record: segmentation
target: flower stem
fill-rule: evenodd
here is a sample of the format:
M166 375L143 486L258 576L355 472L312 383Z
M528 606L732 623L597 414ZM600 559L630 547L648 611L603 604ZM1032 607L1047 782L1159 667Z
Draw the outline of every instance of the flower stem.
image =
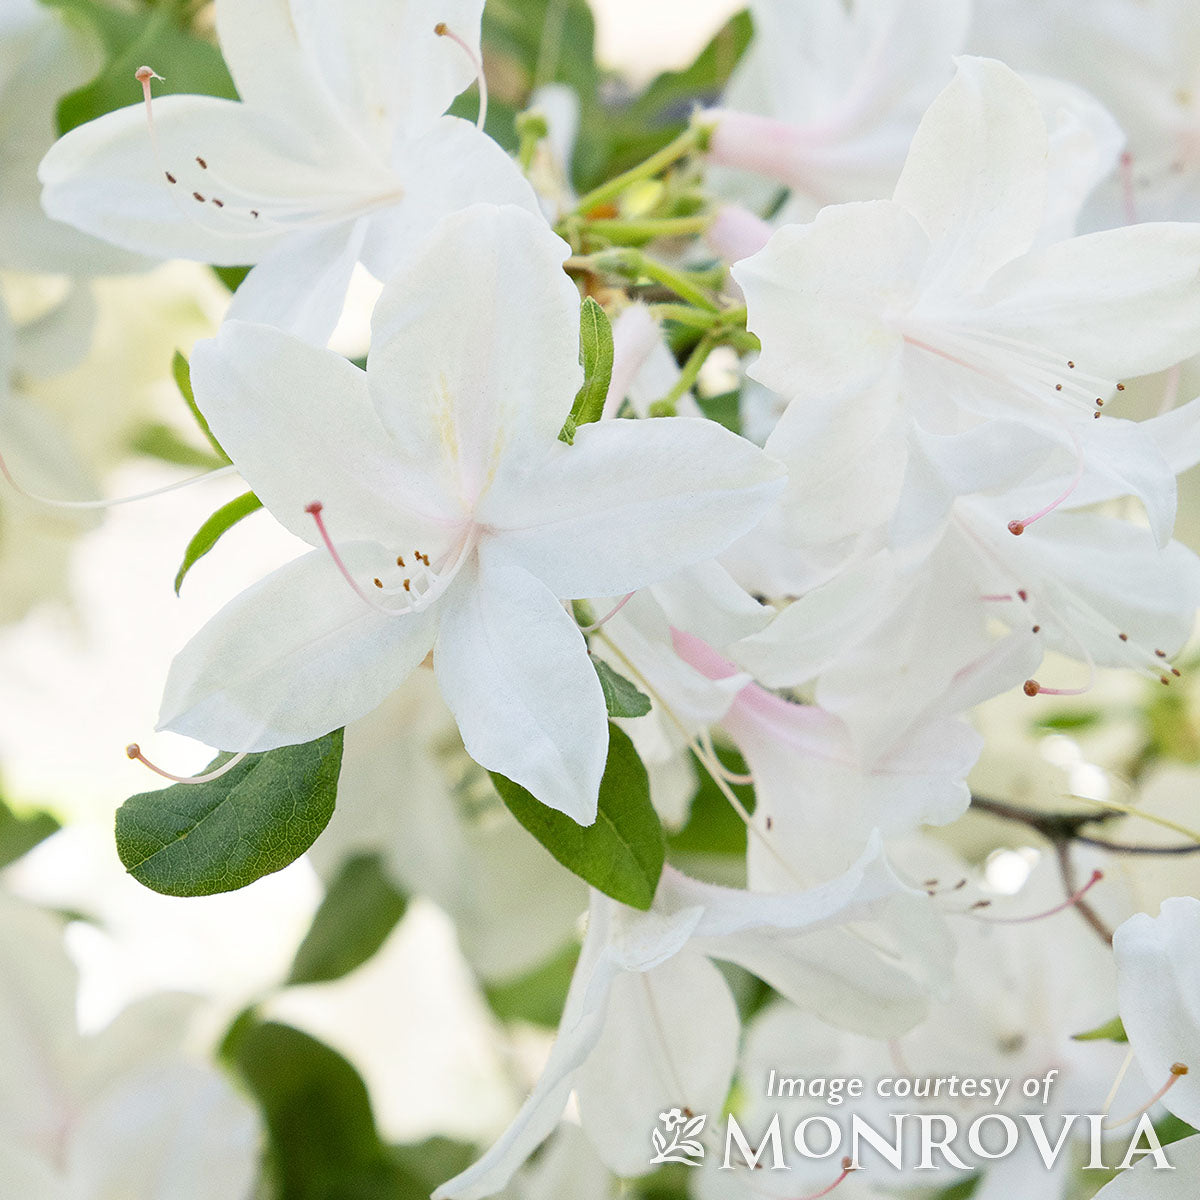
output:
M583 196L578 202L574 212L585 215L613 200L634 183L656 176L681 159L706 147L711 131L709 126L699 123L693 123L677 138L641 163Z
M568 260L568 267L574 265L625 276L634 279L646 277L667 288L694 306L715 314L720 312L718 304L710 297L684 272L679 271L633 248L615 248L580 259Z
M696 345L683 367L679 378L670 390L662 398L651 405L649 412L651 417L674 416L677 412L677 401L695 385L704 364L721 339L720 333L711 329Z
M704 233L712 224L715 218L714 214L703 214L695 216L635 219L607 218L585 220L583 231L624 243L647 242L657 238L689 236Z

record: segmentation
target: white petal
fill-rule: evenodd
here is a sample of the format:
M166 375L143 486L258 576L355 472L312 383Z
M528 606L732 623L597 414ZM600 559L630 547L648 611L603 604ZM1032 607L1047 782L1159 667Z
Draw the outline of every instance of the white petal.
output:
M561 597L617 596L668 577L673 571L713 557L756 524L783 486L782 468L752 444L710 421L697 418L661 418L649 420L617 420L583 425L573 446L550 443L536 471L512 486L497 485L481 509L480 517L494 527L506 549Z
M436 35L435 24L444 22L478 54L483 0L439 0L437 6L418 0L292 0L291 7L299 40L320 77L354 128L364 130L375 144L389 146L396 135L413 135L426 129L473 80L476 72L466 52L449 38Z
M929 108L918 129L893 198L915 216L935 246L936 281L940 290L972 290L984 282L996 269L1029 249L1042 225L1046 206L1048 135L1038 102L1029 86L1009 68L994 60L966 57L958 59L956 76Z
M269 324L319 346L324 346L341 316L350 279L359 257L367 226L363 218L351 225L332 225L293 235L264 255L237 288L226 319Z
M1192 1125L1200 1123L1200 1069L1192 1066L1200 1061L1200 901L1189 896L1165 900L1156 919L1140 913L1119 926L1113 941L1118 971L1119 1010L1133 1050L1147 1080L1154 1089L1168 1080L1172 1065L1181 1061L1192 1070L1173 1085L1164 1102L1168 1109Z
M575 1077L582 1127L606 1164L619 1176L634 1176L648 1173L650 1154L649 1132L656 1127L659 1112L686 1107L715 1119L729 1090L736 1061L740 1021L728 984L714 965L700 955L684 952L647 972L623 972L614 980L602 1035Z
M31 1153L26 1146L0 1139L0 1177L5 1181L5 1187L22 1200L77 1200L70 1185L52 1165L49 1154L44 1158Z
M249 1200L258 1171L260 1131L258 1117L250 1102L214 1071L177 1062L125 1079L84 1115L71 1140L68 1155L72 1178L86 1197L123 1196L136 1200Z
M719 563L709 562L682 570L654 588L654 595L672 626L701 638L719 650L765 629L771 622L772 610L754 599Z
M1168 1161L1175 1169L1171 1171L1157 1169L1153 1156L1147 1156L1131 1170L1122 1172L1096 1194L1096 1200L1193 1200L1200 1178L1200 1136L1192 1136L1164 1148Z
M434 662L443 697L456 717L466 750L482 767L499 773L530 791L538 800L586 825L595 820L599 787L607 755L608 731L604 697L577 625L545 585L487 542L480 549L477 563L466 566L443 606Z
M1185 360L1200 351L1200 228L1193 224L1140 224L1063 241L1013 264L993 278L985 294L987 327L1053 349L1086 370L1112 380L1148 374Z
M444 220L419 257L387 285L375 309L368 373L374 401L385 426L414 459L435 464L444 473L446 489L469 507L498 473L517 470L555 441L581 383L578 292L561 268L569 249L539 218L516 208L479 205Z
M324 505L323 517L335 541L378 539L396 547L382 566L437 535L446 502L427 486L419 468L395 447L371 404L366 374L332 351L317 349L271 327L226 321L214 340L200 342L193 354L191 371L197 402L218 440L234 460L247 483L284 526L311 544L318 544L317 529L305 506L318 501Z
M900 358L903 337L886 325L888 307L903 311L911 304L930 249L928 236L908 212L887 200L825 208L811 225L780 228L761 252L734 265L732 274L745 293L749 310L748 327L761 338L764 350L749 375L785 396L852 396L877 383Z
M51 148L39 168L47 214L126 248L163 257L185 257L223 266L256 262L290 234L330 223L342 223L391 199L398 181L332 122L328 127L302 126L239 103L199 96L175 95L155 101L155 124L162 159L157 161L142 105L123 108L72 130ZM177 179L173 186L163 177L166 171Z
M361 258L374 277L388 282L423 246L441 219L476 204L512 205L540 215L536 194L516 164L500 146L471 123L460 118L448 116L440 119L419 137L403 142L396 153L396 169L403 195L398 203L372 217Z
M288 564L233 600L186 645L171 665L160 714L160 725L221 749L259 751L315 739L373 710L419 665L433 644L436 620L433 610L401 617L383 616L353 592L323 549ZM367 575L386 552L365 542L341 547L348 566Z

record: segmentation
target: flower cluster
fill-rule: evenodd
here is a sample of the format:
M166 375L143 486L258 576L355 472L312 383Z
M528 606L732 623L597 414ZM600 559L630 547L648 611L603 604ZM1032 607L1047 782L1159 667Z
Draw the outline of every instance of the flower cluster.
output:
M698 1197L895 1194L925 1180L804 1160L785 1173L721 1171L716 1116L729 1104L756 1130L771 1121L760 1078L798 1058L815 1074L1062 1075L1048 1113L1106 1112L1121 1052L1086 1034L1120 1008L1139 1066L1120 1092L1149 1094L1167 1071L1170 1110L1186 1121L1200 1057L1186 974L1200 953L1190 899L1138 916L1147 882L1081 856L1196 851L1191 824L1158 817L1183 843L1107 841L1102 820L1140 809L1071 785L1093 808L980 795L998 752L988 717L1001 705L1024 730L1114 687L1186 695L1186 647L1200 600L1200 558L1175 536L1178 476L1200 461L1200 399L1177 403L1200 349L1200 117L1176 59L1198 31L1188 6L1107 0L1084 18L1071 5L950 0L756 0L726 34L755 32L738 65L648 152L587 169L589 95L555 86L488 103L498 1L215 0L215 31L232 86L218 95L174 91L171 57L127 73L128 103L70 127L32 163L5 152L0 224L26 230L10 266L80 276L178 258L242 272L222 322L178 370L212 465L246 485L193 539L176 585L247 514L261 507L306 550L216 610L167 666L159 727L218 750L210 770L129 800L116 816L120 860L142 884L176 897L234 891L311 853L326 895L286 984L329 983L362 967L418 894L453 918L464 957L492 992L570 959L553 1041L530 1093L483 1155L417 1179L439 1199L577 1194L578 1180L639 1179L682 1125ZM102 1105L24 1126L0 1083L0 1161L100 1198L119 1140L79 1167L75 1144L104 1132ZM29 498L84 470L26 450L25 344L0 309L3 474ZM1066 1178L1027 1154L980 1156L977 1199L1063 1200ZM257 1091L273 1138L283 1119L254 1056L280 1029L247 1010L221 1048ZM3 0L5 53L42 86L24 28L68 36L58 14ZM253 1139L245 1102L198 1075L192 1107L239 1147ZM1199 1167L1193 1142L1180 1151L1175 1193L1147 1165L1111 1184L1111 1196L1192 1195ZM184 1112L176 1046L130 1106L161 1105L145 1136ZM229 1172L202 1190L121 1195L248 1196L250 1159L212 1152ZM1035 836L1041 859L977 831L997 817ZM546 11L544 45L575 36L581 4ZM1041 10L1074 29L1063 60ZM479 121L452 114L475 83ZM365 360L340 352L356 320ZM70 296L32 327L46 337Z

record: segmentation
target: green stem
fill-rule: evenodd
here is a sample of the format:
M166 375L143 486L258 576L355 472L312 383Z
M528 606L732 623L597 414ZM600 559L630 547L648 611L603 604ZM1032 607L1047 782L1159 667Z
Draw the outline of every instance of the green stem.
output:
M625 219L587 219L583 227L586 232L624 242L643 242L662 237L677 237L702 234L711 227L714 217L709 214L695 216L667 218Z
M646 277L665 287L693 305L713 313L719 313L719 306L683 273L633 248L617 248L609 251L602 251L587 258L572 260L575 264L632 278Z
M579 200L575 212L585 215L600 206L616 198L631 185L645 179L654 177L681 159L706 145L710 131L706 126L692 123L687 130L662 149L641 163L588 193Z
M718 333L710 331L698 342L681 371L680 377L664 397L652 405L649 410L651 416L671 416L676 415L678 400L694 386L707 359L722 339Z

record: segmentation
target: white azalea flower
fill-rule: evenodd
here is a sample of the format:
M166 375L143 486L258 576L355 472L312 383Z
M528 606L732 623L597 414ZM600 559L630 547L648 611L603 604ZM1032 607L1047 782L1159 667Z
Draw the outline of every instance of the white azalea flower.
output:
M577 1093L583 1127L603 1160L620 1175L642 1174L649 1168L648 1132L655 1127L658 1113L686 1104L695 1113L718 1111L727 1093L736 1057L739 1021L731 993L711 959L746 965L802 1005L827 1006L830 971L840 964L808 958L808 938L869 913L873 905L901 890L875 842L851 869L821 888L794 894L756 895L694 881L667 866L650 912L637 912L594 892L588 929L555 1044L538 1084L507 1131L480 1161L435 1191L435 1199L473 1200L496 1193L555 1127L572 1090ZM916 1019L908 1002L880 996L876 1017L896 1031ZM854 979L864 971L861 962L839 965Z
M470 123L441 114L475 74L468 52L434 30L442 22L478 56L481 0L448 0L433 6L418 0L316 0L220 0L215 11L222 48L243 102L180 94L155 102L153 140L141 105L132 105L71 131L47 155L40 168L45 209L51 216L134 251L224 265L257 264L235 295L232 316L276 325L323 344L337 322L356 262L384 281L441 216L482 200L537 209L535 194L503 150Z
M1118 381L1178 363L1200 349L1200 226L1176 224L1147 225L1074 238L1037 249L1048 221L1060 229L1065 222L1061 195L1048 207L1048 132L1034 91L1008 68L991 60L963 58L953 81L929 109L918 131L892 200L828 207L810 225L781 228L761 253L733 267L764 349L750 374L793 402L796 422L803 423L807 409L838 446L834 462L848 462L860 447L885 438L874 453L887 459L907 422L946 436L989 418L1007 417L1043 431L1082 457L1087 425L1121 386ZM884 435L899 405L905 421Z
M420 259L388 285L376 309L368 372L275 330L232 322L193 355L197 399L222 444L279 522L320 549L280 570L230 604L177 658L169 675L161 726L231 750L259 750L309 740L370 712L434 649L434 671L472 757L584 823L593 820L608 741L604 699L580 632L559 599L624 594L712 556L755 523L782 485L780 468L754 446L706 420L677 419L585 425L571 447L557 439L583 375L578 362L578 293L560 269L568 248L536 218L517 209L481 206L446 220Z
M717 164L756 172L788 185L805 205L872 199L890 192L922 113L950 73L952 56L963 49L970 6L963 0L860 0L848 5L840 0L752 0L755 40L729 85L711 141L711 158Z
M259 1127L254 1109L216 1071L192 1061L180 1047L193 1015L188 997L161 995L131 1008L98 1035L81 1037L75 1019L75 974L65 954L59 924L45 913L4 899L0 903L0 961L5 987L0 994L0 1044L6 1069L0 1077L0 1175L9 1194L35 1200L248 1200L257 1174Z

